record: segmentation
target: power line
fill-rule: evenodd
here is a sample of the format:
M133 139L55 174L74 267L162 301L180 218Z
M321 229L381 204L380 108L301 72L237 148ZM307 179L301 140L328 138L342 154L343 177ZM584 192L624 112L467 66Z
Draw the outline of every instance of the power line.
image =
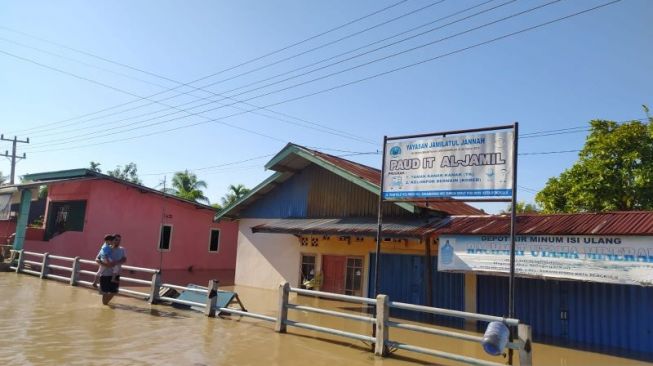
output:
M127 78L163 88L168 88L165 86L138 78L94 65L75 59L52 52L28 45L1 37L0 40L44 53L50 55L74 62ZM67 133L69 131L62 131L59 125L56 132L48 134L42 134L43 131L37 131L32 134L34 136L49 136ZM306 126L261 113L257 112L252 112L265 117L282 121L282 122L294 124L305 128ZM343 131L339 131L313 122L305 121L308 123L322 127L328 130L340 132L337 136L348 137L342 135L347 133ZM198 97L187 92L181 93L189 96ZM173 80L163 76L159 76L160 78L168 80ZM231 106L237 109L244 110L242 107ZM297 117L293 117L286 114L282 114L293 118L302 120ZM359 140L364 140L360 136L354 136ZM209 92L216 96L223 96L221 95ZM201 98L203 101L209 98ZM321 130L319 131L329 133L329 132ZM178 84L183 84L180 82L175 82ZM173 109L171 108L167 108L163 110ZM199 88L195 88L196 90L200 90ZM272 112L277 113L279 112L269 111Z
M298 57L317 50L353 37L397 20L439 4L446 0L439 0L417 9L386 21L377 24L359 31L310 49L276 61L259 67L230 77L225 79L219 80L203 86L200 88L205 88L219 84L243 76L265 69L278 64Z
M11 57L27 62L79 79L119 92L125 94L151 101L158 104L178 110L180 112L186 113L190 116L195 116L210 120L210 117L204 116L198 113L191 112L185 109L181 109L177 107L162 103L159 101L149 99L146 97L142 97L136 94L117 87L92 79L64 70L24 57L2 50L0 50L0 54L4 54ZM220 121L214 121L214 122L247 132L274 140L284 142L284 140L265 134L238 126ZM251 110L235 107L236 108L244 111L244 113L251 113L260 109L264 109L267 107L257 107ZM218 108L227 107L232 107L239 102L228 105L223 105ZM323 129L321 131L326 133L335 134L334 132L329 132ZM345 134L336 134L342 137L347 137ZM353 138L361 142L362 138ZM285 120L280 120L289 123L296 124ZM42 146L45 144L36 144ZM303 126L309 128L311 127Z
M267 105L266 107L274 106L306 98L335 90L392 73L433 61L470 50L478 47L486 45L511 37L537 29L568 19L620 2L622 0L615 0L572 13L571 14L532 26L478 43L416 62L349 82L311 93L291 98ZM190 127L212 122L212 120L203 122L190 124L156 132L132 137L120 140L125 140L143 137ZM116 140L102 142L90 145L77 146L72 148L78 148L113 142ZM69 147L65 148L36 151L34 152L58 151L72 149ZM234 115L222 117L222 119L234 116Z
M311 49L284 59L280 61L275 62L274 64L284 61L315 50L339 42L343 40L365 32L397 20L402 18L424 10L428 8L441 3L446 0L440 0L427 5L399 16L375 25L373 26L338 39ZM291 116L287 114L273 111L272 112L281 115L299 120L311 124L316 125L329 130L335 131L340 133L339 136L342 136L343 132L345 134L347 133L342 131L337 130L299 118ZM131 67L129 68L155 76L180 84L182 83L166 77L155 74L150 72L146 72L143 70ZM200 90L214 94L212 95L224 97L220 100L229 99L234 99L232 98L217 94L211 91L200 88L192 87L196 90ZM129 67L129 66L122 63L118 63L101 57L96 57L105 61L114 63L122 66ZM182 93L158 100L160 101L167 100L173 98L182 94L186 94L191 95L188 93ZM354 137L363 142L371 142L359 136L347 134ZM152 104L153 102L147 104L139 106L134 108L130 108L129 110L137 109ZM86 52L80 51L73 49L74 50L88 55L95 56ZM202 97L201 100L209 100L209 98ZM62 134L62 131L59 131L53 134ZM285 120L281 120L282 122L291 123ZM269 116L263 115L269 118L274 118ZM57 43L53 43L60 46L62 46ZM53 54L47 51L43 51L51 54ZM160 110L153 113L156 113L163 110ZM237 99L233 101L239 102ZM189 104L194 102L186 103L184 104ZM266 67L271 65L270 63ZM252 106L256 107L256 106L249 104ZM299 125L305 127L307 126ZM141 79L137 79L141 81ZM179 107L180 105L176 106Z
M252 161L274 156L276 154L266 154L241 160L214 165L204 167L189 169L185 170L192 171L198 171L205 170L230 166ZM174 170L174 171L141 174L139 174L143 176L158 175L170 174L178 172L180 170Z
M557 154L566 153L579 152L582 150L578 149L574 149L576 150L566 150L556 151L540 152L520 153L517 154L520 155L525 156L534 155L544 155Z
M313 66L323 63L354 52L397 37L436 23L454 16L468 11L495 1L497 0L488 0L475 5L434 20L390 36L367 44L345 52L318 61L304 66L263 79L226 91L225 93L238 90L285 75ZM505 3L500 6L506 5L508 3ZM510 3L518 0L508 2Z
M402 0L358 18L327 30L276 50L254 58L231 67L219 71L173 88L148 96L150 98L167 92L176 90L184 86L188 86L197 82L208 79L212 77L223 73L252 63L265 58L305 43L348 26L355 23L391 9L408 1L409 0ZM141 100L139 99L128 102L112 106L104 109L68 119L50 123L23 130L21 131L29 131L43 127L89 116L130 104ZM41 38L42 41L58 45L58 46L88 55L88 56L98 58L108 62L120 64L93 54L47 40ZM39 39L26 33L14 30L4 26L0 26L0 28ZM121 64L122 66L149 74L149 72L130 66Z
M386 56L346 69L280 89L262 94L246 99L240 102L246 102L255 99L284 91L317 81L355 69L412 51L440 42L504 21L511 19L556 3L563 0L555 0L548 3L525 10L482 25L428 43ZM454 24L458 22L505 5L514 1L512 0L498 6L479 12L458 20L449 23L437 28L438 29ZM73 142L77 140L65 140L61 142L38 144L42 147L65 144L67 142ZM237 104L233 103L205 110L199 113L204 113ZM257 90L267 86L256 88L234 95L237 96ZM152 124L145 126L136 128L132 128L127 131L148 127L157 124ZM211 103L207 103L193 107L193 109ZM229 118L238 114L222 117ZM166 123L172 120L168 120L160 123ZM294 78L304 75L303 74L293 77ZM398 41L391 44L395 44L402 41ZM358 55L351 58L360 57ZM421 33L422 34L429 32L429 31ZM373 50L365 53L373 52ZM266 107L258 107L259 109ZM340 61L334 64L342 62Z
M415 35L367 52L359 54L349 58L311 71L303 74L297 75L291 78L285 79L273 84L269 84L265 86L247 91L240 94L248 93L252 91L260 89L292 79L329 67L333 66L338 64L391 46L405 41L454 24L471 18L517 1L518 0L511 0L497 6L490 8L436 28ZM462 10L414 28L379 41L374 42L358 48L317 62L310 65L309 66L321 63L326 60L330 60L338 57L386 40L390 39L409 32L440 21L494 1L496 0L490 0ZM198 105L194 106L190 110L197 108L219 102L225 99L234 99L231 97L225 97L216 101L212 100L209 98L201 98L210 100L212 101ZM231 104L205 110L199 113L203 113L219 109L226 106L232 106L238 103L233 103ZM193 101L177 105L177 107L184 106L195 103L197 101ZM308 67L304 66L285 73L285 74L299 70ZM159 101L167 100L176 97L174 94L173 96L161 99ZM159 118L175 114L178 112L174 112L158 117ZM171 108L162 109L151 113L157 113ZM243 88L244 86L227 91L228 92ZM130 118L115 121L120 122L132 119ZM261 82L261 80L253 83L247 84L248 85L256 84ZM135 117L136 118L144 115L148 115L150 113L146 113ZM37 145L44 146L51 146L42 143ZM209 84L202 87L205 88L213 84ZM260 96L248 99L249 100L254 99L260 97ZM164 123L171 121L171 119L163 122ZM271 77L274 78L282 74ZM272 78L262 79L264 80L268 80ZM55 134L60 134L63 132L58 132ZM141 107L131 108L132 109L136 109ZM149 119L145 121L149 121L153 119ZM142 123L143 121L135 123ZM99 131L95 133L102 133ZM122 126L128 126L128 124ZM70 139L66 139L68 142Z
M523 134L520 138L528 138L550 136L564 134L583 132L591 131L587 126L579 126L577 127L566 128L562 129L546 130ZM635 121L648 121L648 118L640 118L638 119L634 119L618 121L615 123L621 124L630 122Z
M360 53L344 59L291 77L271 83L239 93L231 96L238 96L275 85L331 67L387 48L447 27L465 20L469 19L512 3L518 0L510 0L499 5L475 13L448 23L390 43L365 52ZM484 27L495 24L494 23L487 23L480 27L471 29L465 32L431 42L400 52L376 59L366 63L325 76L323 78L329 77L380 61L432 45ZM500 22L522 14L524 13L517 13L509 17L501 19L496 22ZM242 87L222 92L227 93L243 88ZM214 86L219 82L214 82L203 87ZM556 0L543 6L546 6L563 0ZM537 10L536 7L525 12ZM448 18L448 16L439 19L441 20ZM343 54L352 53L350 51ZM293 70L296 71L304 67ZM275 78L282 74L272 77ZM313 79L307 82L313 82ZM364 48L370 45L366 45Z
M21 46L30 49L36 50L43 53L75 62L104 71L109 72L128 78L152 85L167 88L160 84L154 83L138 78L133 77L129 75L116 72L65 56L35 47L34 47L0 37L1 40ZM312 125L318 126L323 129L318 130L318 131L356 140L362 142L371 142L359 136L358 136L310 121L279 112L268 110L268 111L295 119L300 120ZM316 129L298 123L254 111L252 113L291 124L311 129ZM48 136L64 134L69 131L62 131L60 126L54 127L45 131L54 129L58 130L56 132L43 134L38 131L33 133L33 136ZM220 96L224 99L230 99L238 102L237 100L220 94L213 93L212 91L195 88L197 90L202 90L210 93L215 96ZM177 96L184 94L192 96L198 98L198 97L188 92L183 92ZM245 110L244 108L234 105L229 106L241 110ZM211 100L208 98L202 97L198 100ZM165 108L159 111L173 109L173 107ZM163 79L173 80L163 76L159 76ZM254 107L258 107L252 104L244 103ZM158 113L157 112L151 112L145 114ZM143 105L133 109L142 107L147 105ZM189 104L196 101L193 101L185 104ZM176 84L182 84L180 81ZM174 107L179 107L182 105L178 105ZM36 144L37 146L42 144Z

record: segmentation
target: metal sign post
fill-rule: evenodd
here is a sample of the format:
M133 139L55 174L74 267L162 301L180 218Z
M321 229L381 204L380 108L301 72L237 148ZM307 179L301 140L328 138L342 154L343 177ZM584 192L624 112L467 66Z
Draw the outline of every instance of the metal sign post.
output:
M512 193L510 234L511 238L510 257L509 291L509 297L508 302L509 306L508 313L508 318L515 318L514 294L515 290L515 254L516 246L515 242L516 230L516 215L517 193L517 166L518 144L518 123L514 122L513 157L512 161L513 169L513 175L512 184L513 188Z
M382 225L383 215L382 204L384 199L383 194L384 179L385 163L386 146L387 140L387 136L384 136L383 145L383 154L380 185L380 189L378 203L378 209L377 213L378 223L376 240L375 257L375 262L374 266L375 270L374 289L373 297L375 298L378 294L379 288L380 274L380 269L379 267L381 250L382 232Z

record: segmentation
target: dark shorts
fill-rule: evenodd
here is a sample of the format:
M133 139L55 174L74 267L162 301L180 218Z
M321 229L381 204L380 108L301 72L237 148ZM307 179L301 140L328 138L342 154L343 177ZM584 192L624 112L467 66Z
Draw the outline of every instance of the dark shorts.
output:
M111 293L115 294L118 293L119 287L119 283L120 276L115 276L118 281L118 282L112 282L112 276L101 276L100 279L100 288L102 293Z

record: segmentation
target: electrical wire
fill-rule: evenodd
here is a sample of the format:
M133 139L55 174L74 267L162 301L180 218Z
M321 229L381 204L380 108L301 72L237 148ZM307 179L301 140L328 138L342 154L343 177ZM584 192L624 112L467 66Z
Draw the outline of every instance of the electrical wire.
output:
M341 41L345 39L350 38L354 36L390 23L397 20L424 10L435 5L438 5L446 0L440 0L417 9L401 15L373 26L338 39L303 52L300 54L296 54L292 56L276 62L274 64L297 57L299 56L327 46ZM333 129L323 125L318 124L296 117L291 116L287 114L273 111L271 112L288 117L303 121L303 122L319 126L326 129L338 132L341 137L343 133L346 134L346 132ZM232 98L223 96L202 88L192 87L196 90L200 90L211 93L216 96L220 96L224 97L220 100L229 99L234 99ZM179 84L183 84L182 83L163 76L158 75L147 71L147 74L159 77ZM55 129L59 130L53 134L62 134L66 132L59 129L63 126L57 126L47 130ZM162 99L158 100L161 101L167 100L181 95L186 94L191 95L188 93L181 93ZM153 102L146 104L128 109L131 110L138 109L155 103ZM370 143L370 141L358 136L352 135L357 139L362 142ZM111 62L123 66L128 67L128 65L123 64L114 62L105 58L97 57L108 62ZM130 67L131 68L139 71L144 72L143 70ZM155 113L171 108L167 108L158 111L152 112ZM204 97L200 100L209 100L209 98ZM283 122L291 123L285 120L280 120ZM263 115L269 118L274 118L267 115ZM235 104L239 103L238 99L233 101L237 102ZM85 55L90 53L84 52ZM114 115L117 113L113 113L110 115ZM184 103L189 104L194 102ZM252 106L256 107L256 106L249 104ZM102 116L97 118L103 118ZM179 107L180 105L175 106ZM306 127L301 125L299 126ZM229 106L233 106L233 104Z
M517 1L518 0L510 0L494 7L487 9L449 23L442 26L430 29L426 31L384 46L376 48L376 49L353 56L347 59L336 62L317 69L312 70L308 72L270 84L241 93L242 94L257 90L302 76L318 71L322 69L336 65L368 54L397 44L426 34L474 17L496 9ZM393 38L401 34L404 34L413 30L421 28L426 25L433 24L456 15L486 4L496 0L489 0L491 1L486 1L471 7L453 13L412 29L386 38L382 41ZM325 59L312 64L310 65L318 64L325 61L344 55L380 42L378 41L366 45L362 47L342 53L336 56ZM210 102L194 106L190 110L197 108L219 102L225 99L233 99L233 97L225 96L221 99L217 100L212 100L209 98L201 98L204 100L208 99L212 101ZM222 105L218 107L205 110L199 113L203 113L219 109L237 104L237 103L226 105ZM192 101L176 106L178 107L188 105L196 102L197 101ZM305 68L305 66L283 73L285 74ZM173 112L159 117L164 117L178 113L179 112ZM165 108L151 113L157 113L171 108ZM239 87L222 93L224 93L243 88L243 86ZM263 80L268 80L283 74L279 74ZM116 121L118 122L130 120L134 117ZM167 100L176 96L172 96L167 98L161 99L159 101ZM36 146L46 144L50 141L46 141L45 143L33 145ZM214 84L208 84L200 88L205 88ZM246 84L249 85L255 84L261 82L261 80L254 83ZM150 115L147 113L138 116ZM66 138L66 142L70 140L70 138ZM79 135L75 137L86 136L84 135ZM166 123L171 120L165 121L163 122ZM136 122L138 124L144 121ZM56 134L60 134L64 132L59 132ZM101 131L96 132L101 134ZM261 97L259 95L255 98ZM504 21L505 19L498 21ZM244 101L238 101L242 103ZM121 126L127 126L128 124ZM145 121L152 120L149 119ZM200 89L203 90L207 89Z
M377 62L425 47L437 43L492 25L508 20L562 1L563 0L554 0L547 3L519 12L510 15L494 21L457 33L453 35L436 40L428 43L386 56L343 70L329 74L293 85L255 96L244 100L244 102L259 98L284 91L340 74L349 71ZM65 139L58 142L37 144L38 147L44 147L64 144L64 143L80 141L72 139ZM497 8L498 6L455 21L449 23L437 28L437 29L454 24L460 21L480 14L486 11ZM199 113L204 113L222 108L226 106L230 106L237 103L233 103L205 110ZM266 87L264 86L237 94L231 97L237 96ZM132 128L125 131L129 131L152 126L152 124L145 126L136 128ZM512 0L499 6L502 6L515 1ZM160 123L166 123L172 120L168 120ZM223 118L228 118L235 115L231 115ZM198 113L193 114L198 116ZM360 56L358 55L352 58Z
M412 67L460 53L482 46L537 29L565 20L600 9L607 6L620 2L622 0L615 0L579 11L545 22L509 33L481 42L433 57L375 74L359 79L338 85L325 89L291 98L267 105L266 107L274 106L310 97L335 90L386 75ZM212 122L212 120L203 122L190 124L174 128L128 138L127 139L143 137L190 127ZM88 145L84 145L73 147L36 151L33 152L59 151L96 145L113 142L108 141ZM127 140L124 137L121 141ZM234 115L221 118L227 118Z
M189 86L197 82L208 79L223 73L252 63L292 48L341 29L353 24L391 9L409 1L407 0L401 0L368 14L304 39L281 48L233 66L221 70L206 76L196 79L192 81L164 91L148 96L148 98L168 92L176 90L184 86ZM131 101L79 116L67 119L41 125L18 131L20 133L37 129L47 126L85 117L96 114L140 101L140 99L136 99ZM64 45L58 44L60 47L66 48L87 55L91 57L98 58L111 63L120 64L90 53L70 47ZM38 37L31 36L23 32L17 31L5 26L0 26L0 28L35 38ZM120 65L138 71L153 75L152 73L124 64ZM47 40L40 38L43 41L54 44L58 43Z

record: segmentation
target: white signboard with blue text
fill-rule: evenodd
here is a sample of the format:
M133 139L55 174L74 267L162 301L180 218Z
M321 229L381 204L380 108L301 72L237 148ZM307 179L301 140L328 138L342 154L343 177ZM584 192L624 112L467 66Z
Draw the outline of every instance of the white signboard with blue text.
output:
M619 284L653 286L653 236L567 236L545 235L516 235L515 268L516 275L522 277L551 278ZM456 235L441 235L439 241L438 271L447 271L487 273L491 274L502 273L508 274L510 267L510 236Z
M512 186L513 130L489 133L445 136L435 136L424 138L405 140L391 140L386 143L383 195L385 200L443 197L469 197L512 196Z

